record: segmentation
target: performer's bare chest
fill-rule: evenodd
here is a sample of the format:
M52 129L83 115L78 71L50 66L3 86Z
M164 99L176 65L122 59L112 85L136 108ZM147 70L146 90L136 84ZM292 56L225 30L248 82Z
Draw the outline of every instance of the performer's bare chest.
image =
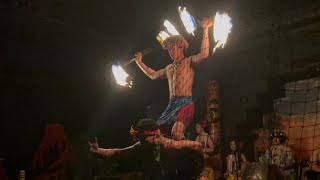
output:
M191 74L193 77L193 71L194 71L192 67L190 66L190 62L187 61L187 59L184 60L178 63L174 63L170 64L167 68L167 77L169 81L174 81L178 79L180 80L187 79L184 77L190 77Z

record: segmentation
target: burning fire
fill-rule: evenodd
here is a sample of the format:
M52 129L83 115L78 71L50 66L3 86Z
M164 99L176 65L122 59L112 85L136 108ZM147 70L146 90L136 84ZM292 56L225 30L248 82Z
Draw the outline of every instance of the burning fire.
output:
M179 34L175 27L167 20L165 22L164 20L164 25L169 33L169 34L165 31L161 31L156 37L156 38L161 45L163 46L163 42L169 37L171 36L169 35L179 35Z
M182 8L181 7L180 5L179 7L179 14L182 21L185 27L187 32L190 34L194 35L194 32L196 28L196 23L193 16L186 10L186 7Z
M169 37L169 34L164 31L162 31L158 34L162 41L163 41Z
M232 27L232 20L228 15L227 13L219 14L219 12L217 12L215 16L214 23L214 33L213 35L216 43L217 43L213 50L214 53L216 49L216 48L221 47L223 48L225 46L228 36L231 31Z
M175 27L167 20L164 21L164 26L167 28L168 32L172 35L179 35L179 34Z
M161 45L163 46L163 42L170 36L167 32L163 31L161 31L156 37L156 38Z
M128 82L129 76L120 65L112 65L112 72L115 79L117 83L118 84L122 86L126 86L131 88L132 86L132 81Z

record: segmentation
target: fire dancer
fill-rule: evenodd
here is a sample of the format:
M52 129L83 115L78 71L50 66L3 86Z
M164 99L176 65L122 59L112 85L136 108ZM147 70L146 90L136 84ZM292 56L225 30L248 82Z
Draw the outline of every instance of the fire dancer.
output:
M157 123L164 134L170 134L170 129L173 139L180 140L184 138L185 129L193 118L194 112L194 105L192 99L192 88L194 76L194 67L208 57L209 53L209 44L208 29L212 26L212 22L206 18L201 22L204 29L201 50L199 54L185 58L184 52L189 46L188 42L180 35L175 35L167 38L163 43L164 48L167 50L173 62L164 68L157 71L154 70L145 65L142 61L142 54L138 52L135 55L135 59L137 64L144 73L153 80L160 79L168 79L170 99L167 108L157 122Z
M144 172L151 179L164 179L164 177L171 179L194 179L198 177L202 170L203 156L201 152L202 147L200 143L195 141L183 140L178 141L166 138L162 136L155 121L151 119L141 119L135 128L131 128L130 132L133 136L133 139L137 141L134 145L125 148L117 149L107 149L99 148L97 142L93 143L89 142L91 152L108 157L114 157L128 160L135 157L139 163L143 164Z

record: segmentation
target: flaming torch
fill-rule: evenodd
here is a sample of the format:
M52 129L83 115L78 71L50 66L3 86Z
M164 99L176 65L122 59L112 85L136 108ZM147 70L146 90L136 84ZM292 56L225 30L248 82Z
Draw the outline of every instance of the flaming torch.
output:
M163 41L169 37L169 33L168 35L165 31L162 31L158 34L161 39L162 41L163 39Z
M163 42L169 37L171 36L167 33L168 32L162 31L156 36L156 38L161 45L163 46Z
M164 26L167 28L168 32L172 35L179 35L179 34L175 27L167 20L164 21Z
M125 63L124 63L123 67L121 66L119 62L118 61L118 65L112 65L112 73L116 81L116 83L122 86L132 88L133 84L132 78L129 75L129 74L122 68L127 66L136 60L133 58ZM152 52L152 49L148 48L142 51L142 55L146 55Z
M194 18L186 9L186 7L182 8L181 7L180 5L179 8L178 7L180 17L184 25L186 30L188 33L193 35L194 37L194 32L197 27L197 25Z
M164 23L164 25L169 33L165 32L167 31L162 31L159 33L158 34L156 37L156 38L161 45L163 46L163 42L169 37L171 36L169 35L179 35L179 34L175 27L167 20L165 20Z
M225 45L229 34L231 32L232 26L232 20L228 15L227 13L220 14L218 11L215 16L214 23L214 31L213 29L214 34L213 35L216 43L217 43L215 47L214 46L213 51L214 53L216 49L220 47L224 48Z
M129 80L129 74L127 74L121 66L119 62L118 61L118 65L112 65L112 72L115 79L117 83L118 84L122 86L126 86L130 88L132 87L132 82L133 81Z

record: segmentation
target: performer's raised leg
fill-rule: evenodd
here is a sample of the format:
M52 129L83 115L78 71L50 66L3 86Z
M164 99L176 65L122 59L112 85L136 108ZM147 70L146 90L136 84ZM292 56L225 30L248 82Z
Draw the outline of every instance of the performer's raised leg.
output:
M172 133L171 131L172 137L172 138L176 140L180 140L185 139L184 133L185 131L185 125L181 122L177 121L179 122L175 122L173 127L172 128Z
M188 124L192 121L194 114L194 104L192 103L181 108L181 109L177 114L175 117L175 122L172 128L171 133L173 139L178 140L185 139L184 133L185 135L185 129L190 125Z

